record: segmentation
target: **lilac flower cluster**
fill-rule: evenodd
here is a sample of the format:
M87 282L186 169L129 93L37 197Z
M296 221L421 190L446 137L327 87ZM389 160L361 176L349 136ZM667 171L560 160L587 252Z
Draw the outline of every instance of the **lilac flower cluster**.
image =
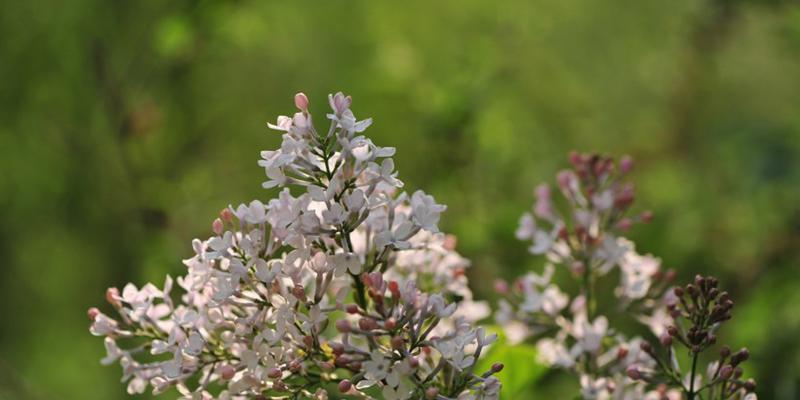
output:
M602 399L695 400L702 392L712 399L738 399L755 400L755 382L741 379L742 371L738 365L749 357L747 350L743 349L732 355L727 347L722 348L719 359L709 365L708 382L704 385L696 368L699 353L715 344L718 325L731 317L732 304L727 293L719 291L716 278L697 277L693 285L671 288L675 275L673 270L662 271L660 259L637 253L633 242L621 236L636 223L648 223L653 215L647 211L631 217L629 210L635 197L633 185L624 180L634 164L628 156L615 163L612 159L594 154L571 153L570 161L574 168L558 173L557 184L564 201L557 203L552 199L550 187L542 184L535 191L536 201L532 211L522 216L516 237L530 242L530 253L546 256L547 263L542 274L529 273L516 281L511 287L505 281L497 281L496 289L503 295L496 318L504 327L509 338L518 342L532 336L536 341L540 361L551 366L567 369L578 374L583 399ZM665 350L658 350L641 337L630 337L614 327L613 321L631 317L648 326ZM562 271L575 279L579 292L570 297L554 281L555 265L563 266ZM691 371L682 372L673 342L685 346L692 361ZM607 277L618 280L612 293L596 292L598 287L609 287ZM556 204L565 205L560 213Z
M158 395L173 387L186 399L305 398L325 399L331 389L355 398L497 399L501 385L493 375L503 368L498 362L487 371L476 371L476 361L496 337L473 325L476 320L489 314L487 305L472 300L464 271L470 264L455 251L455 239L438 231L438 221L446 207L419 190L410 196L402 192L393 161L394 148L379 147L362 134L371 124L371 119L357 120L350 109L351 98L340 93L330 96L329 129L319 133L312 123L308 98L300 92L294 99L299 111L291 117L282 116L268 127L283 132L280 149L262 152L259 164L266 170L265 188L283 187L278 197L265 204L257 200L223 210L211 226L215 236L192 242L195 255L185 261L187 274L174 280L168 276L163 287L126 285L121 292L111 287L106 296L118 317L112 317L90 308L91 334L104 337L107 354L103 364L120 363L129 393L141 393L149 387ZM176 283L184 292L178 296L172 290Z

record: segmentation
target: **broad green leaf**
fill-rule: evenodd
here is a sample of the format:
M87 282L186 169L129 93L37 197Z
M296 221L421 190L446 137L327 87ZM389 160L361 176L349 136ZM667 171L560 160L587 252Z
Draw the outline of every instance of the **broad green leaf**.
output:
M476 367L476 373L481 373L490 369L493 363L500 362L504 364L503 370L495 376L503 383L501 399L518 399L528 391L546 371L547 367L538 362L536 348L532 345L523 343L514 345L508 344L500 328L492 325L488 330L499 334L499 339L482 358Z

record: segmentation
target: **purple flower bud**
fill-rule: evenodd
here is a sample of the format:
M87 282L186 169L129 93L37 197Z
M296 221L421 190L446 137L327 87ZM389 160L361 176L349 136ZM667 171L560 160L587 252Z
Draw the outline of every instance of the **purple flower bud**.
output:
M276 368L272 367L274 368L270 368L267 372L267 375L269 378L276 379L281 377L282 376L282 372L280 369Z
M352 328L349 322L345 320L338 320L335 325L337 330L342 333L346 333L350 332Z
M634 380L640 380L642 379L642 375L638 368L636 366L632 365L627 368L626 372L628 377Z
M346 393L350 391L352 387L352 383L349 380L345 379L341 381L340 381L338 385L338 388L341 393Z
M235 368L233 366L229 365L225 364L227 365L223 365L219 368L218 373L223 380L229 380L233 378L236 372Z
M383 283L383 276L380 272L376 271L375 271L368 274L368 283L371 288L378 290L380 289Z
M650 354L651 352L652 354L652 347L650 343L645 341L644 341L640 343L640 349L646 353Z
M502 371L504 367L504 364L499 362L497 362L493 364L492 363L491 370L494 373L498 373Z
M659 340L663 347L668 347L672 345L672 337L669 333L665 332L660 336Z
M679 332L676 326L671 325L667 327L667 333L671 336L675 337L678 336Z
M734 368L729 365L724 365L720 370L719 375L721 379L726 380L730 379L733 374L733 369Z
M354 304L348 304L346 307L346 312L350 314L357 314L359 313L359 309L358 305Z
M358 323L360 329L366 331L370 331L378 328L378 324L377 323L374 319L370 318L361 318Z
M292 288L292 293L298 300L303 301L305 300L305 291L303 286L299 284L297 284Z

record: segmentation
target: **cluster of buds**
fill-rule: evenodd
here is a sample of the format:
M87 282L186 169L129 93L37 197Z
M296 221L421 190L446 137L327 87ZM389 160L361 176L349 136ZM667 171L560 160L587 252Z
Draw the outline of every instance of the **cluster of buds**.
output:
M637 253L633 242L621 236L636 223L648 223L653 215L646 211L632 216L630 210L635 197L633 184L625 180L634 164L630 157L624 157L619 161L595 154L573 153L568 157L573 168L557 174L557 186L564 200L556 203L551 197L551 187L545 183L535 189L536 201L531 210L521 217L517 238L530 242L529 251L535 255L544 255L547 261L542 274L528 273L511 285L501 280L495 286L502 296L496 318L505 328L508 338L519 341L529 338L535 339L541 363L573 371L578 374L583 398L639 398L658 394L645 391L645 385L629 378L625 372L630 365L649 365L654 362L640 348L641 338L627 336L610 326L614 318L624 314L633 315L657 331L671 319L664 305L675 273L670 270L664 271L658 258ZM575 280L579 292L569 294L553 281L557 265ZM598 281L618 276L615 293L595 293Z
M486 371L475 371L477 360L496 337L473 325L475 321L489 314L487 305L472 300L464 271L470 264L455 251L455 239L439 232L438 221L446 207L421 191L406 196L391 158L395 149L376 146L361 133L371 124L371 119L357 120L350 109L351 98L340 93L330 96L329 130L319 133L313 125L307 97L301 93L295 96L296 113L291 117L281 116L270 128L284 132L280 149L262 152L259 163L266 171L265 188L282 187L280 195L266 204L258 201L224 209L211 225L213 237L193 240L194 256L184 261L188 273L174 280L168 276L162 289L150 284L140 288L128 283L121 292L111 287L106 297L118 317L111 317L94 308L89 310L92 334L105 337L107 354L102 363L120 362L129 393L141 393L150 386L156 395L174 388L186 399L310 398L326 399L331 390L352 398L418 399L497 399L501 384L494 375L503 368L497 363ZM180 296L171 294L174 282L184 291Z
M673 387L678 393L684 393L689 400L704 397L710 399L740 399L755 400L755 380L742 380L743 371L740 365L749 358L749 352L745 347L733 354L728 346L722 346L719 351L719 357L709 363L706 369L706 383L703 382L703 374L697 370L701 354L715 345L717 341L716 333L722 323L730 319L733 302L727 292L719 290L717 278L697 275L694 282L683 287L679 286L674 288L675 301L667 306L674 323L667 326L659 338L659 346L654 347L648 343L642 343L641 347L656 363L655 368L645 368L635 365L630 366L627 372L630 378L654 384L660 384ZM691 365L688 374L683 374L678 357L680 351L675 347L682 347L687 350Z

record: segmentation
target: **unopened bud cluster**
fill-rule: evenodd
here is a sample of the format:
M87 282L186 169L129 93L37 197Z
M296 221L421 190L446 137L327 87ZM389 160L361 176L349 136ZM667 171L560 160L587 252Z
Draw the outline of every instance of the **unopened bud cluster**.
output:
M652 346L648 343L642 343L642 349L656 361L656 367L645 372L639 367L634 366L627 372L631 378L655 383L659 382L679 388L690 399L702 398L742 399L755 400L755 381L751 379L746 380L742 379L743 371L740 365L749 358L749 352L745 347L733 354L728 346L721 346L717 357L704 368L698 366L700 355L716 345L719 326L732 317L733 302L728 293L719 289L717 278L697 275L692 283L673 288L675 297L668 307L668 311L674 322L666 327L659 340L660 346ZM681 348L685 349L690 360L690 366L681 366L676 352L681 352ZM702 371L706 371L704 380Z
M117 316L112 318L95 308L89 310L92 334L104 337L108 355L101 362L121 364L128 393L141 393L149 387L158 395L174 387L186 399L328 398L328 389L359 398L412 399L498 399L500 383L493 375L503 368L497 363L487 371L475 371L476 361L495 338L473 324L488 313L487 305L472 301L464 270L470 264L455 252L455 239L438 232L439 216L446 208L421 190L406 196L391 158L395 149L376 146L361 133L372 123L370 119L358 121L350 110L351 98L340 93L330 96L329 130L319 133L313 125L307 97L301 93L293 99L299 111L291 117L282 116L268 127L284 132L280 149L262 152L259 163L266 171L265 188L284 187L279 196L264 204L258 200L223 210L211 224L214 237L193 240L194 256L184 261L188 273L174 280L168 276L162 289L150 284L108 290L106 297ZM179 297L171 292L175 283L184 291Z

